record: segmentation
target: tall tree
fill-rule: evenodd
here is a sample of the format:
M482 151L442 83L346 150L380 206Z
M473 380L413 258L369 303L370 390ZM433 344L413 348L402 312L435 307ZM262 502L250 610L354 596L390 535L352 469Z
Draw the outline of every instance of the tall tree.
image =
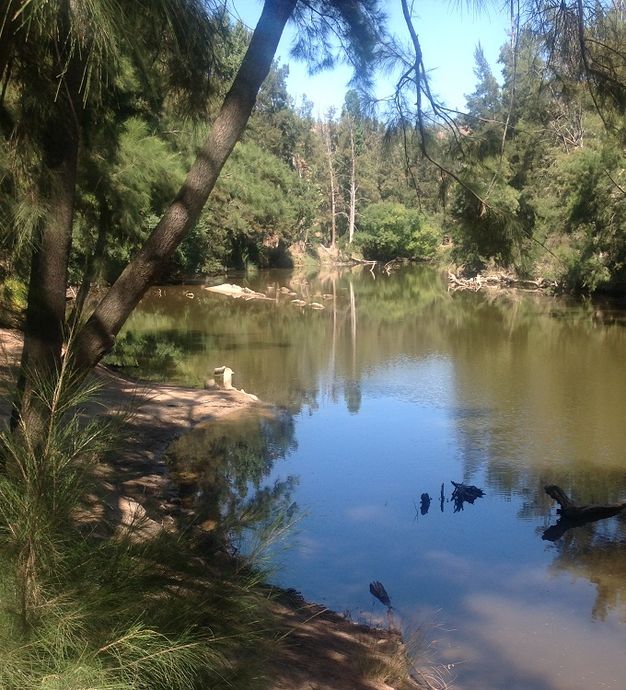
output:
M124 3L92 2L84 7L68 0L9 0L0 27L0 77L7 83L18 75L33 94L39 79L55 95L42 118L44 137L42 166L51 206L35 243L21 375L22 380L21 417L33 430L45 411L38 410L32 395L32 372L53 376L60 366L64 333L66 276L72 236L77 162L90 93L108 95L122 65L136 56L138 65L142 63L141 45L175 44L188 60L175 60L174 76L198 77L187 65L198 66L194 49L203 50L203 44L188 40L195 25L204 26L207 5L200 0ZM240 67L206 139L179 192L135 258L125 268L75 337L73 345L74 364L81 372L89 371L110 348L121 326L151 283L159 277L179 243L197 220L223 166L248 121L262 82L268 74L283 28L291 16L301 28L301 39L295 48L318 65L332 63L334 47L329 35L338 36L352 63L365 74L383 19L376 0L330 1L267 0ZM4 103L0 103L3 123L7 118ZM35 55L28 52L33 44L41 51Z
M330 212L330 247L333 251L336 247L337 231L338 199L339 191L336 176L336 148L334 140L334 124L332 111L329 111L324 121L320 124L320 128L324 144L324 148L328 175L328 188Z
M187 77L197 78L197 93L204 93L208 77L186 71L180 72L183 33L188 30L187 47L200 50L196 66L206 67L210 50L200 45L211 38L207 14L202 3L190 0L182 6L171 6L166 2L126 4L114 7L104 1L78 5L67 0L43 1L12 0L4 5L0 30L0 72L3 82L1 105L4 141L28 139L34 153L29 170L42 212L36 220L31 237L32 255L20 383L22 398L22 415L28 415L33 389L32 373L36 369L40 377L50 378L59 370L65 330L65 298L69 257L72 240L79 154L108 104L118 96L118 92L108 93L104 85L108 82L116 83L128 60L137 66L148 57L159 58L164 44L170 43L169 65L174 90ZM154 32L135 33L148 14L155 23L164 21L168 27L157 44ZM32 414L29 425L34 429L40 421L37 414Z

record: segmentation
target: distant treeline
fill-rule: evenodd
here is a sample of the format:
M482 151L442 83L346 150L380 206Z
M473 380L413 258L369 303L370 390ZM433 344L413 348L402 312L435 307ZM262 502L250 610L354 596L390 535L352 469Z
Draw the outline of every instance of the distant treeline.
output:
M622 94L626 75L626 59L618 60L626 43L625 16L616 9L596 16L591 31L596 63L605 58L612 67L611 77L589 88L589 74L582 74L563 52L550 52L544 35L520 28L501 49L503 84L499 84L478 45L475 55L477 85L468 85L466 113L437 118L427 110L423 132L400 116L370 109L359 91L348 91L342 109L316 120L311 101L293 102L286 89L287 66L275 65L263 86L243 141L238 142L197 224L176 251L170 263L169 277L193 275L249 266L286 266L321 245L342 254L382 260L398 257L426 260L442 254L472 275L493 264L514 269L522 276L550 278L573 290L624 289L626 274L626 132ZM202 105L181 103L165 67L148 89L128 65L111 93L87 108L81 144L69 282L112 282L144 242L179 187L207 130L206 111L215 112L241 61L249 39L248 31L221 13L215 19L210 83L204 85ZM9 277L28 280L29 239L46 209L38 197L40 186L32 174L34 151L27 141L10 137L23 110L24 87L9 79L2 96L1 117L6 144L0 157L1 207L4 237L0 255L0 271L3 282L17 292ZM39 121L33 116L27 125L36 129Z

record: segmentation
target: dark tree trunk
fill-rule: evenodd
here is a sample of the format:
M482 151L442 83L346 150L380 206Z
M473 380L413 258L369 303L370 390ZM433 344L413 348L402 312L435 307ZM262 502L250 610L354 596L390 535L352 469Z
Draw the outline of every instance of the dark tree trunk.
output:
M35 440L45 422L45 414L33 393L35 371L38 380L53 381L60 368L64 333L68 263L71 244L79 143L79 129L78 114L81 65L70 63L59 89L59 94L47 126L43 134L42 146L43 162L40 186L41 198L45 200L46 212L34 235L23 347L17 398L12 417L12 428L22 419ZM59 60L59 70L67 65Z
M295 8L297 0L266 0L262 13L238 73L207 138L194 163L182 187L139 253L127 266L99 304L81 332L74 350L75 364L80 370L88 371L111 349L116 335L149 286L156 281L164 269L177 246L196 222L219 176L220 172L247 124L260 87L269 72L284 26Z

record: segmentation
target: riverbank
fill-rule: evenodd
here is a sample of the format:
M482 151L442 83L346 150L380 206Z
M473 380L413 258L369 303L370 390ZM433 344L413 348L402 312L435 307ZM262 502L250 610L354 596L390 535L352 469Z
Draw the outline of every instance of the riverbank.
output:
M140 538L150 539L163 530L175 532L179 507L175 489L169 477L163 454L173 440L198 424L249 411L252 407L271 415L271 408L245 393L235 390L201 390L129 381L100 366L95 374L101 385L97 401L91 404L88 414L120 414L120 444L98 467L98 491L89 497L89 509L79 519L107 537L141 520ZM275 690L328 690L342 688L361 690L387 690L391 688L419 688L418 684L410 678L404 647L398 633L355 624L342 616L305 601L294 592L285 592L263 587L257 595L267 598L271 615L271 629L265 633L272 639L281 643L271 645L271 656L262 667L263 686ZM0 422L6 426L10 412L10 391L15 378L22 342L21 333L3 328L0 332L0 380L6 392L0 404Z

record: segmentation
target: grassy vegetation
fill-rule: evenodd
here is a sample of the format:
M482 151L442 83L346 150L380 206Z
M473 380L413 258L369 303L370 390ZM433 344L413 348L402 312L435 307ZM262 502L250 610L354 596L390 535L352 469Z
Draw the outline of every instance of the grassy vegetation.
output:
M93 393L93 388L78 385L65 370L54 385L39 381L39 402L47 407L49 418L44 441L34 446L26 428L0 436L0 452L4 470L0 477L0 687L6 690L103 688L109 690L244 687L260 687L259 662L273 642L267 631L267 595L258 587L264 576L248 562L201 552L189 533L162 534L149 541L138 542L131 530L117 531L115 538L105 539L79 519L85 498L94 488L96 466L104 451L111 446L114 430L111 422L82 420L78 409Z
M20 324L26 304L27 288L24 282L18 278L2 275L2 271L0 268L0 325L5 325L9 327L15 327Z

